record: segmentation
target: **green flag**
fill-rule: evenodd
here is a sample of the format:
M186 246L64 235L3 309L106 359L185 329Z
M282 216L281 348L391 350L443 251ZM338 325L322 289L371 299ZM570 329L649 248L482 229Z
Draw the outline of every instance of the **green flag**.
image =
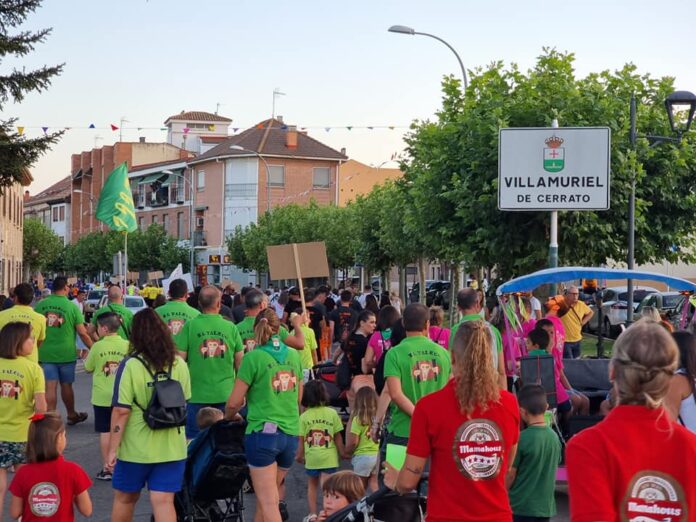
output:
M123 162L109 175L101 191L96 213L96 218L107 225L110 229L118 231L132 232L137 229L137 225L133 199L129 181L126 162Z

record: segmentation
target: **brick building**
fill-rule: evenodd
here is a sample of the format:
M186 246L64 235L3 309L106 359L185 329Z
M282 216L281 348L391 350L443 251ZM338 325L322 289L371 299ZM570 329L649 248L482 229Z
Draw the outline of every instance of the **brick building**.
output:
M351 159L342 165L340 171L338 205L343 207L349 202L355 199L358 195L365 195L371 192L374 187L385 183L386 181L400 178L403 174L399 169L393 168L385 168L382 166L375 167L369 166L355 160Z
M339 191L338 181L341 164L347 160L346 155L327 146L291 125L287 125L279 118L264 121L221 142L200 155L187 161L195 189L194 216L197 259L199 279L215 283L227 278L246 284L251 278L224 262L226 251L225 240L237 226L244 226L257 221L258 215L270 208L293 203L305 204L312 200L320 204L337 204Z
M10 290L23 280L23 187L29 186L33 179L28 169L23 169L20 178L20 182L4 188L0 197L0 293L8 296Z
M58 236L61 238L66 245L70 243L71 196L72 182L72 177L68 176L39 193L31 197L29 190L24 191L24 218L31 218L40 220Z

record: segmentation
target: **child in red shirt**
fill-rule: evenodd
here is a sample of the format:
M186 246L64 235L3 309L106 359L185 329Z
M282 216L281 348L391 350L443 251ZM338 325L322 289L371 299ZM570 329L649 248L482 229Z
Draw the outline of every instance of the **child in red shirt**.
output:
M571 518L575 522L634 520L656 520L670 522L694 520L696 510L696 435L674 422L662 405L678 361L677 346L668 332L658 323L640 320L625 331L614 344L610 374L619 403L601 423L580 433L571 439L566 451Z
M88 517L92 514L92 504L88 491L92 483L83 469L77 464L64 460L62 454L66 445L65 428L59 414L52 412L43 414L39 413L34 415L29 428L27 450L27 459L29 463L19 468L9 488L12 495L10 509L10 517L14 519L21 517L23 522L40 521L69 522L74 520L73 502L81 514Z
M497 372L493 365L490 333L484 321L465 321L457 330L451 349L453 378L444 388L420 399L416 404L411 424L406 460L398 475L393 467L386 463L385 484L401 493L415 489L425 468L426 460L431 459L429 478L427 517L428 522L478 521L483 522L511 522L512 514L505 484L505 476L514 458L519 435L520 414L516 399L510 392L499 390Z

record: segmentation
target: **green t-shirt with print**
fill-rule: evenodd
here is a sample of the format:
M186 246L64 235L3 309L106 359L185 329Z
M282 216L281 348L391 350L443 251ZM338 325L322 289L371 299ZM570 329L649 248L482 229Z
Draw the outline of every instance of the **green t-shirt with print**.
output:
M39 351L39 361L43 363L70 363L75 361L77 357L76 346L76 326L84 323L84 318L77 306L70 302L66 296L53 294L43 299L36 305L35 310L46 318L46 338Z
M7 442L26 442L31 417L34 412L35 402L35 393L45 393L45 381L43 371L39 365L25 357L18 357L14 359L0 358L0 441Z
M443 348L426 337L419 335L407 337L387 352L384 369L385 378L395 377L400 380L404 395L415 405L419 399L444 387L450 377L451 369L450 354ZM401 410L396 404L392 403L391 408L392 416L387 429L391 433L400 437L409 437L411 417Z
M92 392L92 405L106 407L111 406L115 379L119 364L126 357L129 347L129 342L116 334L104 337L93 345L84 363L85 371L93 373Z
M243 351L243 346L239 334L235 325L218 314L201 314L186 322L179 334L174 337L175 342L179 350L187 354L187 363L190 371L192 391L191 402L198 404L211 404L224 403L228 399L234 385L235 373L234 363L235 353Z
M371 427L369 424L365 425L361 424L357 418L353 418L350 427L350 433L358 436L359 440L353 454L356 456L359 455L377 455L379 451L379 443L374 442L371 436Z
M91 322L93 326L97 327L97 319L104 313L110 312L118 314L122 318L122 323L118 331L119 336L127 341L131 330L131 326L133 319L133 313L124 305L117 303L109 303L99 309L93 314Z
M255 324L256 317L246 316L242 321L236 324L238 330L246 353L254 349L255 345L254 322ZM278 334L280 339L284 342L289 335L288 330L283 326L281 326Z
M200 311L190 306L186 302L172 300L161 306L155 308L156 313L160 316L174 336L178 335L186 322L200 315Z
M129 356L120 366L116 377L113 406L127 408L131 410L118 451L118 459L127 462L151 464L183 460L187 458L187 447L184 429L179 427L153 430L148 427L144 419L143 408L147 407L152 396L154 381L150 372L140 360ZM187 401L191 396L191 385L189 373L186 363L177 355L171 371L171 379L179 381Z
M513 513L520 516L531 517L549 518L556 516L556 510L554 490L555 486L556 472L561 456L561 443L556 433L550 428L546 426L530 426L521 432L513 466L516 470L516 477L509 491L510 502Z
M311 369L314 365L314 360L312 355L312 351L316 351L318 347L315 334L313 329L306 325L301 325L302 332L304 337L304 345L303 350L300 351L301 363L303 369Z
M238 373L238 378L249 386L247 396L248 412L246 434L263 431L264 423L269 422L276 424L281 431L289 435L299 435L299 405L298 400L299 388L302 383L302 369L298 352L292 349L287 349L287 358L282 364L269 354L259 349L255 349L244 356L241 366Z
M488 326L491 337L492 347L492 355L493 365L496 370L498 369L499 355L503 350L502 339L500 332L496 327L484 320L482 318L480 314L471 314L462 316L460 322L454 325L451 330L449 340L449 350L452 350L456 332L461 324L468 321L483 321Z
M307 409L300 417L300 435L303 439L305 456L305 469L324 470L338 467L339 461L338 453L334 438L337 433L341 433L343 429L343 424L337 412L332 408L324 406Z

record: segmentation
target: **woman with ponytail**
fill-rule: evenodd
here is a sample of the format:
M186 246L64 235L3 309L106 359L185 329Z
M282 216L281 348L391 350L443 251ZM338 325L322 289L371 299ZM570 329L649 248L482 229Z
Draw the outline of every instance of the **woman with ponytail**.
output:
M279 487L295 458L300 430L299 419L299 406L302 395L303 376L299 353L287 347L279 337L280 321L274 310L266 308L257 315L254 326L255 348L244 356L233 389L226 406L226 419L239 419L238 413L246 400L248 409L245 442L245 449L257 500L257 512L254 520L265 522L281 522L279 503ZM299 329L304 316L297 315L292 319L295 330Z
M571 518L575 522L634 520L659 520L680 521L693 520L696 506L696 435L676 423L662 406L679 361L679 351L673 338L660 324L652 321L640 320L625 331L615 343L609 372L618 404L602 422L579 433L569 443L566 450Z
M486 323L480 320L472 320L461 323L451 344L452 368L453 379L442 389L422 398L417 402L412 418L406 459L400 473L387 464L385 483L401 494L416 488L429 458L430 462L427 520L431 522L466 521L511 522L512 514L505 485L505 476L514 459L519 433L520 415L516 399L511 393L499 389L497 372L492 361L491 335Z

